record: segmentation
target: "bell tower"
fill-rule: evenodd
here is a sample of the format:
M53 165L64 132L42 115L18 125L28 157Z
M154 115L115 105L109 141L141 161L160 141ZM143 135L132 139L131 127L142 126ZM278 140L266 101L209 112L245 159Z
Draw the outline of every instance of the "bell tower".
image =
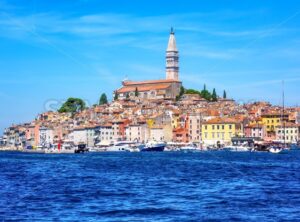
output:
M169 80L179 80L179 54L176 45L175 34L173 28L171 28L168 45L166 52L166 79Z

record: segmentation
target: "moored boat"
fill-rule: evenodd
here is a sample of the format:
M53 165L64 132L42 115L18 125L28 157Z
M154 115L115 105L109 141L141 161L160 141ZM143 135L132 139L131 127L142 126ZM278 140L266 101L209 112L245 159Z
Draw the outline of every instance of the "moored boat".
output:
M245 146L227 146L223 148L223 150L237 152L246 152L251 151L251 147Z
M147 143L146 143L144 148L141 149L142 152L160 152L164 151L165 146L166 148L166 143L164 142L151 141Z
M136 142L128 141L120 141L116 142L113 146L110 146L106 147L106 151L109 152L133 152L137 150L137 146Z
M280 153L284 150L282 148L273 146L269 148L269 152L271 153L278 154L276 153Z

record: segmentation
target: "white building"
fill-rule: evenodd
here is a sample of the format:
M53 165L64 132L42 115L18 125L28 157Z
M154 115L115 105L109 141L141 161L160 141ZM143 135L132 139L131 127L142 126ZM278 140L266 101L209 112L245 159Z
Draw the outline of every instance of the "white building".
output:
M157 126L152 126L150 129L150 133L149 140L160 141L171 142L173 137L173 129L171 124L165 124L167 125Z
M284 141L287 143L296 143L299 139L299 125L292 123L286 123L285 126L278 126L276 129L276 140Z
M83 144L87 144L87 136L86 129L82 127L78 128L75 128L72 133L71 132L70 138L74 143L76 145L83 143Z
M125 127L125 130L126 140L132 141L143 142L147 141L149 137L149 130L146 123L142 124L131 124Z
M99 134L98 138L100 141L101 142L105 142L109 143L114 141L113 135L114 131L112 127L112 124L104 124L106 125L102 125L98 127L99 129Z
M45 147L51 147L54 143L54 136L53 129L52 129L45 127L40 127L39 130L39 145Z

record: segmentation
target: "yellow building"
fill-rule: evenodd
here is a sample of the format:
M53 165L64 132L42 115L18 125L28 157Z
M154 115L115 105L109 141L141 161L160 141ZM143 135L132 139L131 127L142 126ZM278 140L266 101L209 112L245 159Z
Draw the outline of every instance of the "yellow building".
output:
M288 120L288 114L285 114L283 115L279 113L267 113L269 114L264 114L261 116L262 122L262 123L266 128L267 133L275 133L277 127L282 125L282 120Z
M231 138L235 136L239 136L241 133L241 123L234 119L228 118L219 118L219 117L210 120L206 122L202 123L202 140L203 144L208 145L215 145L222 144L227 145L231 143Z

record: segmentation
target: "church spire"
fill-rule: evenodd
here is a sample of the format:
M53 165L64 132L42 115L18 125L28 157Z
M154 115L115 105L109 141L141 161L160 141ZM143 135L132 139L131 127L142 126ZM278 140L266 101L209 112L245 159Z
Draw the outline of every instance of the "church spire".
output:
M166 79L180 80L179 79L179 67L178 62L179 58L178 51L176 46L175 33L173 28L172 26L169 38L169 40L166 53Z
M177 51L175 36L175 33L173 27L171 27L171 31L170 33L169 40L168 44L167 51Z

